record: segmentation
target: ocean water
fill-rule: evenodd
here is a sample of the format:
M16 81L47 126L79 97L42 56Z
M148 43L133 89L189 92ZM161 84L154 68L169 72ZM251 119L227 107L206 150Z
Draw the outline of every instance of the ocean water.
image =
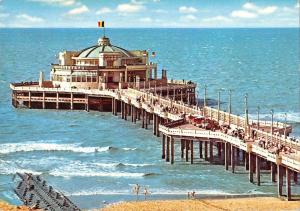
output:
M185 198L188 191L196 191L199 195L276 194L276 186L270 182L269 174L262 174L262 186L257 186L248 182L248 175L243 172L243 167L238 167L236 175L225 171L223 166L209 164L196 159L194 166L182 161L177 147L175 165L170 165L161 160L161 150L160 139L152 136L152 131L141 129L139 123L134 125L108 113L73 111L37 110L16 109L11 106L10 82L37 80L40 69L49 75L51 63L55 63L59 50L79 50L96 43L101 31L94 29L0 29L0 198L16 204L20 203L12 191L12 177L15 172L28 172L39 173L55 187L63 192L82 208L102 207L104 201L111 203L124 200L136 200L131 191L132 185L137 183L148 188L151 192L150 199L163 198ZM153 60L159 63L159 69L167 68L169 78L194 80L199 84L199 99L203 98L203 84L208 85L208 98L217 99L217 89L224 89L221 95L222 109L226 109L229 89L233 89L233 112L243 114L243 95L249 93L249 113L255 118L257 104L261 107L261 116L266 119L270 119L270 109L274 109L276 120L283 121L285 111L289 122L294 126L293 136L300 136L299 69L299 29L293 29L107 29L107 33L113 44L128 49L148 49L157 53ZM300 193L299 187L293 187L293 192Z

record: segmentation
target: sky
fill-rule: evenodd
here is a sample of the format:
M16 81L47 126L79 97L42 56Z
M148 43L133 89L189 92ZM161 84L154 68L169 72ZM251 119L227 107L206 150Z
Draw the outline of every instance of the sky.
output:
M97 27L97 20L104 20L106 27L115 28L203 28L248 27L299 27L299 0L0 0L0 27L15 27L30 28L34 27L77 28L92 28Z

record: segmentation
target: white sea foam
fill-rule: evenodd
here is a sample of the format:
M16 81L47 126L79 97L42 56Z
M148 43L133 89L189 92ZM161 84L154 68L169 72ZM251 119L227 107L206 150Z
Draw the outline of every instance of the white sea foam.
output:
M18 152L22 152L41 151L68 151L80 153L89 153L102 152L109 151L110 147L109 146L103 147L83 147L78 144L60 144L56 143L36 142L25 142L21 143L11 143L3 144L1 145L0 154L6 154Z
M131 189L129 186L128 189L121 190L117 190L97 189L93 189L81 190L77 192L70 193L70 192L65 195L72 196L81 196L102 195L128 195L132 194ZM226 192L222 190L192 190L196 192L196 195L201 196L205 195L218 196L234 196L239 195L260 194L264 194L268 195L273 193L266 193L257 191L253 191L244 193L232 193ZM162 189L153 189L149 188L150 194L153 195L185 195L189 192L191 192L191 190L182 190Z
M82 162L78 160L76 161L71 161L49 171L49 174L54 176L67 177L133 177L137 178L147 176L156 175L153 173L130 172L124 171L120 171L116 170L116 167L121 164L117 163L103 163L83 162Z
M69 172L71 171L63 172L59 169L55 169L55 170L49 172L50 175L64 177L132 177L136 178L138 177L142 177L146 174L142 173L138 173L122 172L105 172L91 171L93 170L87 171L77 171Z
M17 165L17 163L16 162L0 160L0 175L10 175L14 174L18 172L21 173L25 173L25 172L34 174L38 175L43 173L41 172L35 171L30 169L24 168L21 166Z

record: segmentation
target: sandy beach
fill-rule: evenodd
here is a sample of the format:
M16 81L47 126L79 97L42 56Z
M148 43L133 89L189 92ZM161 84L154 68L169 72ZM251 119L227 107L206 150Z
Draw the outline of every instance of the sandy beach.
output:
M30 211L30 208L29 208L25 206L19 206L11 205L6 202L2 201L0 201L0 211Z
M247 211L251 210L260 211L265 211L296 210L300 210L300 201L286 201L273 197L261 197L257 198L246 198L224 199L220 199L178 200L149 201L127 202L112 205L105 208L101 209L101 211L129 211L133 210L146 211L197 211L226 210Z

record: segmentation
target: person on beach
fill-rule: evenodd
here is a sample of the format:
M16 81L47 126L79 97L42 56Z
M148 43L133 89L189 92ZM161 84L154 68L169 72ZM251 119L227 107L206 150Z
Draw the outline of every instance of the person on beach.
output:
M138 201L138 197L140 189L140 185L138 184L136 184L133 188L133 193L136 194L136 195Z
M144 200L146 200L146 198L149 193L149 192L146 186L144 188Z
M190 192L187 193L187 198L190 199Z

